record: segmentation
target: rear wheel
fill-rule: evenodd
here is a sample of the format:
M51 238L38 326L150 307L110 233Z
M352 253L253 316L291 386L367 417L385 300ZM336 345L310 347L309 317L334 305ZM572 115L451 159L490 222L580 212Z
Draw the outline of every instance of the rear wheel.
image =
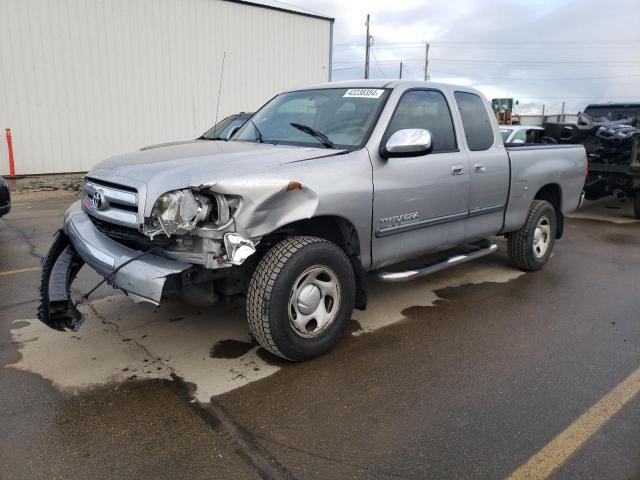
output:
M349 259L341 249L331 242L315 237L297 236L286 239L274 246L259 263L251 279L247 295L247 316L251 333L261 345L275 355L294 361L306 360L326 353L339 341L350 318L354 304L355 278Z
M522 228L508 236L508 250L510 260L513 266L525 271L533 271L542 268L550 256L554 246L557 228L556 213L554 208L549 202L541 200L534 200L529 210L525 224Z

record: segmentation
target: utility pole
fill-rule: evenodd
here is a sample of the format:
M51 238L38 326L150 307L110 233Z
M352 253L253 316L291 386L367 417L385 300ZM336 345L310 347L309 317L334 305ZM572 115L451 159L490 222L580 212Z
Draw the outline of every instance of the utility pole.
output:
M369 33L370 20L370 16L371 15L367 14L366 27L366 46L365 59L364 76L365 80L369 78L369 66L370 52L371 42L372 38Z
M429 43L427 42L425 46L425 60L424 75L424 79L426 82L429 78L428 71L428 61L429 47Z
M542 122L544 125L545 121L545 104L542 104Z
M402 79L403 69L403 63L401 60L399 68L399 79Z
M564 123L565 121L565 101L562 102L561 113L561 123Z

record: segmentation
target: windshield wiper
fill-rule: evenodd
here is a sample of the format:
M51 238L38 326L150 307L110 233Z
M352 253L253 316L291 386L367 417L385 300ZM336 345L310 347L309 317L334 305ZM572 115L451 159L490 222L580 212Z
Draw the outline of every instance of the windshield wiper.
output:
M263 137L260 131L255 123L252 119L248 120L250 121L254 128L258 136L257 138L259 143L264 143L263 141Z
M289 124L297 129L302 131L314 137L320 141L325 147L330 148L336 148L335 144L323 133L317 130L316 130L309 126L293 122Z

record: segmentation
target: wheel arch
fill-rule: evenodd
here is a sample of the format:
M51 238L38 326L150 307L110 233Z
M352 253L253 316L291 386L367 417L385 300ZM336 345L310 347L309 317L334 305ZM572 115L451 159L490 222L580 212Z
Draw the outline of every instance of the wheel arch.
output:
M556 213L557 226L556 233L556 239L560 239L562 237L564 229L564 216L562 212L562 190L559 184L553 183L549 183L540 188L534 197L534 199L548 201L553 206Z
M367 303L367 273L363 267L361 259L361 244L357 230L351 222L343 217L332 215L324 215L296 221L282 226L275 231L265 236L261 243L270 246L287 237L295 235L314 236L330 241L342 249L349 258L355 275L356 283L355 308L365 310Z

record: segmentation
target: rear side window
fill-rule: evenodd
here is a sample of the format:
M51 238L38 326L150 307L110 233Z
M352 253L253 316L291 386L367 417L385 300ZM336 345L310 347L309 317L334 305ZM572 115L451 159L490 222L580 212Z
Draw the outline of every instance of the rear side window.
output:
M483 101L479 96L471 93L463 92L455 92L454 95L461 114L462 121L468 146L471 151L475 151L486 150L492 146L494 142L493 128Z
M384 143L393 133L403 129L424 129L429 130L432 136L432 152L456 151L457 147L452 119L446 100L440 92L428 90L413 90L405 93L401 98L390 122L385 136Z

